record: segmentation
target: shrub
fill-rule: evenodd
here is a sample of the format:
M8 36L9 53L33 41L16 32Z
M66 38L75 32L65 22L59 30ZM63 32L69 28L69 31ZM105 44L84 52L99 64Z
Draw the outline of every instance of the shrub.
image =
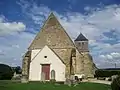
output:
M95 73L95 77L110 77L114 75L120 75L120 70L96 70Z
M111 86L112 90L120 90L120 76L119 76L113 80L111 84Z
M13 71L11 67L7 65L3 64L0 64L0 80L11 80L11 79L13 76Z
M12 67L13 71L17 73L15 74L21 74L22 72L22 70L20 66L16 66L18 67Z

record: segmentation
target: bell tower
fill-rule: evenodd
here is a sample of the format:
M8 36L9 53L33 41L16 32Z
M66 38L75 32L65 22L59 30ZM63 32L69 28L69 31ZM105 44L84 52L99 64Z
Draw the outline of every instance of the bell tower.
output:
M81 32L79 35L75 40L76 41L74 41L77 48L79 52L89 52L88 45L88 40Z

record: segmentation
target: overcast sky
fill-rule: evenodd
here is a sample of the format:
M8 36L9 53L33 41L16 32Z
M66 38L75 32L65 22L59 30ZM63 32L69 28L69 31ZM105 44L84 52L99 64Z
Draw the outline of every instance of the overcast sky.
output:
M23 55L26 51L31 42L39 31L44 22L47 18L51 11L54 12L54 13L62 25L68 33L72 39L73 40L77 37L80 32L82 32L89 40L89 46L90 52L93 57L94 62L98 68L114 68L116 62L117 67L120 67L120 0L0 0L0 63L8 64L9 65L14 66L21 65Z

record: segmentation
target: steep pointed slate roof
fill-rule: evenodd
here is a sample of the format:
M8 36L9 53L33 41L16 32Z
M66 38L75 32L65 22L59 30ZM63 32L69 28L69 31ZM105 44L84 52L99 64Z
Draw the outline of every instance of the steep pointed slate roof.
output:
M51 48L71 48L75 47L73 42L69 36L59 22L53 13L51 13L48 18L45 22L40 31L39 33L38 31L38 33L28 49L31 50L35 49L39 49L43 48L46 44L47 45Z
M76 41L88 41L88 40L81 32L79 35L75 40Z

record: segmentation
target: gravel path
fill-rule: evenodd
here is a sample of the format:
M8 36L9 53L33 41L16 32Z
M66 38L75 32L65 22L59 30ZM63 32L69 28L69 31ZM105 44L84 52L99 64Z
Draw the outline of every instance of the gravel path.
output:
M90 82L97 83L101 83L110 85L111 83L111 81L101 80L92 79L90 80L85 80L82 82Z

